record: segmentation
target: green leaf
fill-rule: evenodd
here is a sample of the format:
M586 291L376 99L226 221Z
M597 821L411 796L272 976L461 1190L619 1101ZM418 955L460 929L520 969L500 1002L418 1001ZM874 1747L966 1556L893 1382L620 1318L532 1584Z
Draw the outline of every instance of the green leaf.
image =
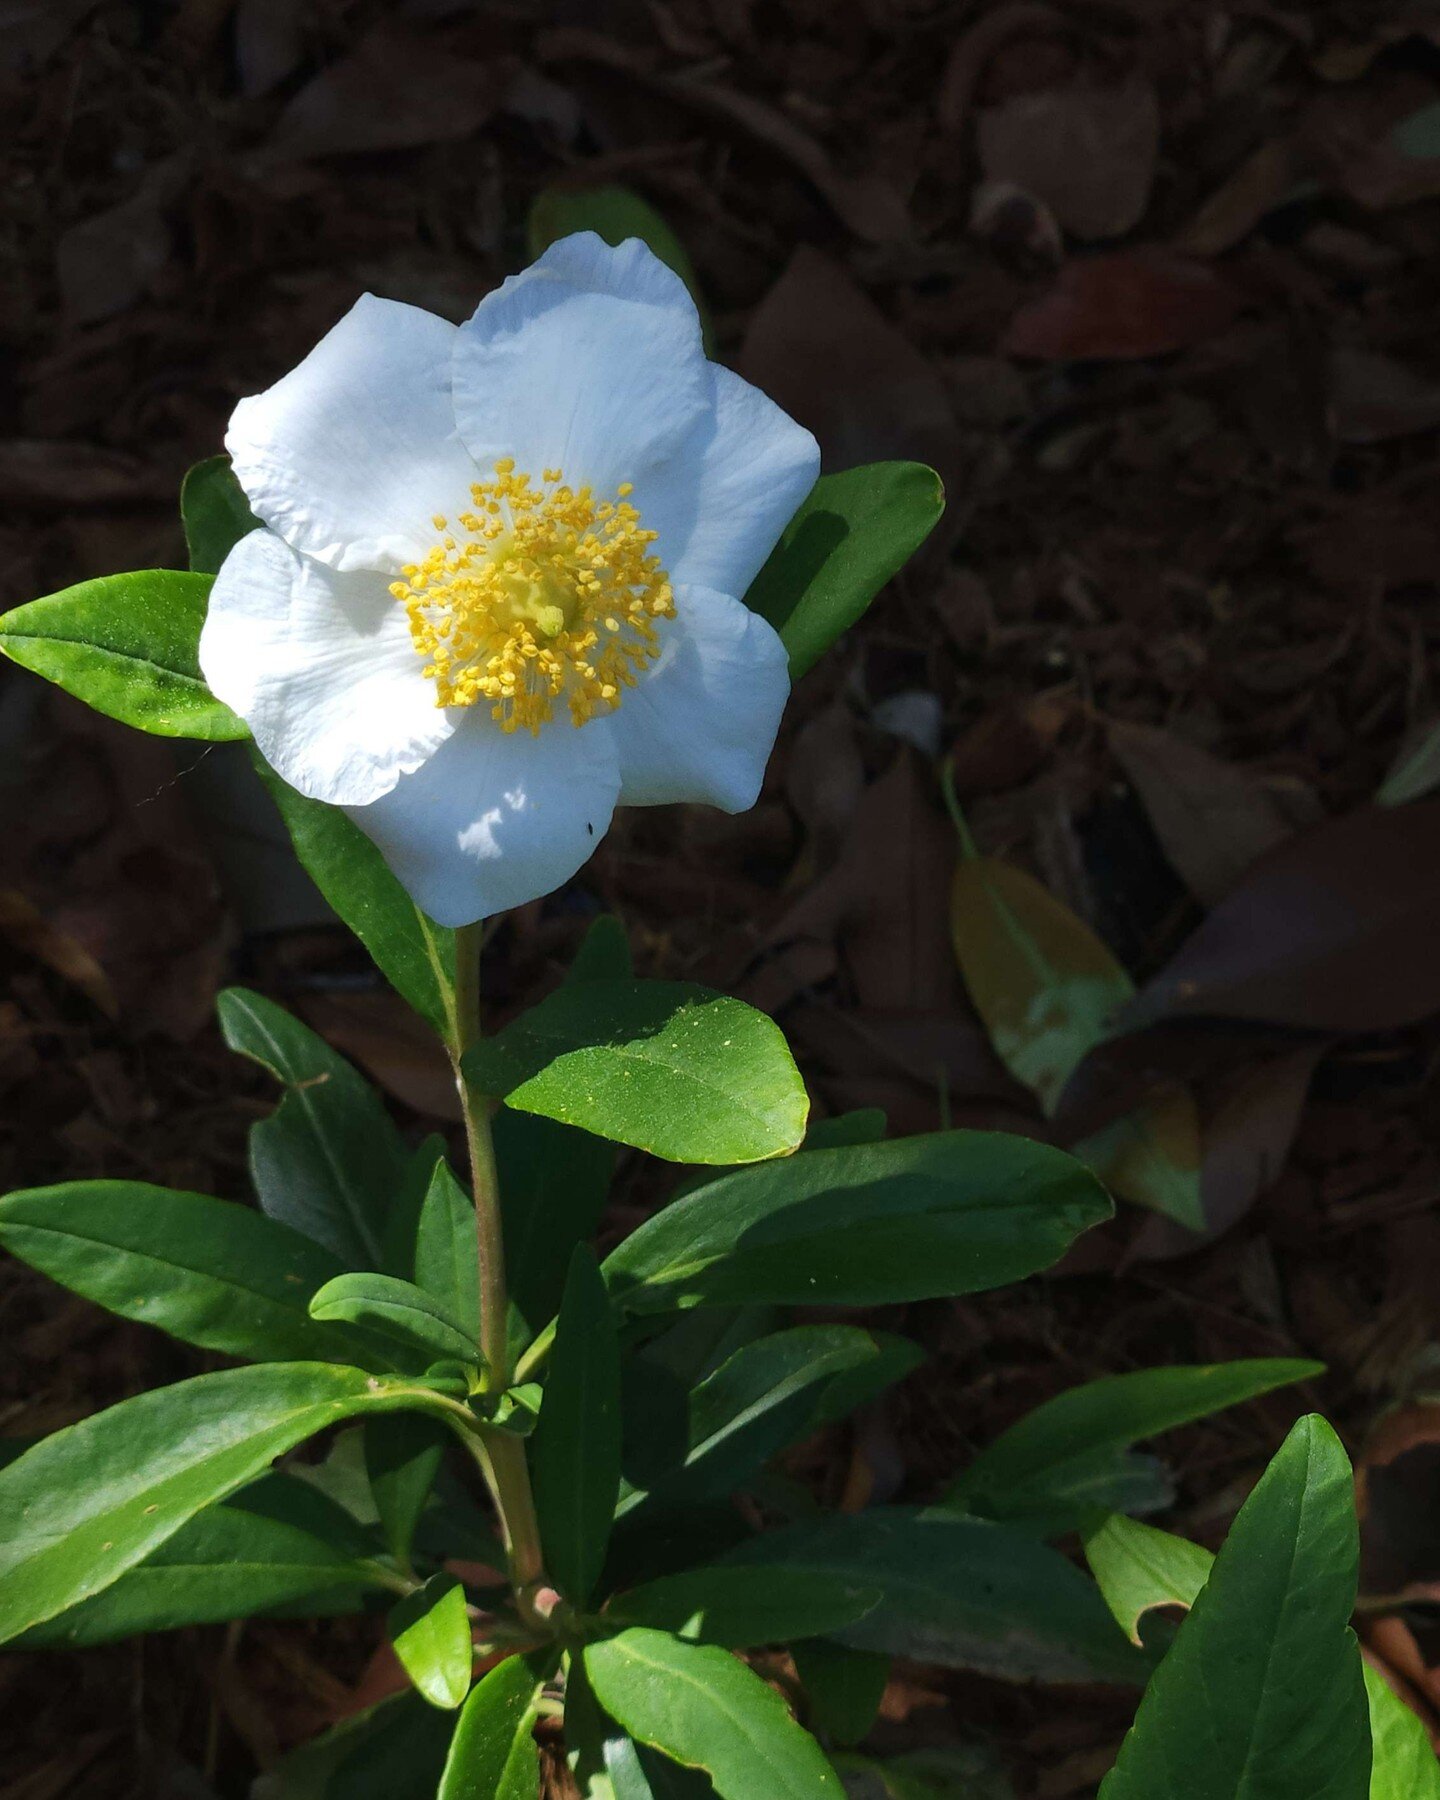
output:
M969 1293L1014 1282L1055 1262L1079 1233L1111 1215L1111 1203L1091 1174L1066 1154L1027 1139L992 1133L958 1131L817 1152L723 1177L654 1216L622 1243L603 1266L613 1297L626 1312L648 1313L692 1306L766 1301L777 1304L876 1305Z
M587 1602L603 1566L620 1480L620 1368L616 1327L603 1281L589 1248L578 1244L572 1254L560 1312L550 1374L533 1443L532 1463L536 1507L547 1573L563 1595L578 1608Z
M450 1434L447 1427L419 1412L396 1412L366 1421L363 1438L365 1463L375 1507L389 1549L402 1567L408 1567L416 1528L431 1493Z
M490 1670L471 1692L460 1716L436 1800L536 1800L540 1776L538 1751L531 1732L540 1677L527 1659L515 1655Z
M1015 1800L1015 1791L990 1750L979 1745L959 1748L918 1750L881 1761L867 1757L847 1756L836 1759L851 1800Z
M956 956L972 1002L981 1016L994 1049L1011 1073L1034 1092L1048 1117L1055 1112L1071 1075L1091 1049L1108 1036L1112 1017L1136 992L1128 974L1089 927L1027 872L1002 860L973 854L968 845L954 873L951 896L951 930Z
M1374 1669L1367 1665L1364 1670L1373 1756L1368 1800L1440 1800L1440 1765L1423 1723Z
M493 1118L492 1131L500 1185L502 1219L511 1302L524 1325L527 1338L539 1331L558 1311L572 1249L595 1233L603 1216L615 1164L615 1147L601 1138L536 1115L502 1110Z
M816 1411L815 1426L836 1422L869 1403L890 1387L910 1374L926 1360L924 1351L912 1340L887 1332L867 1331L873 1351L836 1376L825 1387Z
M337 1259L310 1239L238 1203L128 1181L99 1180L17 1192L0 1200L0 1245L62 1285L121 1316L157 1326L185 1342L233 1356L270 1361L357 1361L373 1354L376 1346L355 1332L317 1323L307 1313L308 1297L341 1270Z
M632 1738L685 1765L704 1769L723 1800L838 1800L844 1791L814 1740L793 1719L780 1696L744 1664L721 1649L685 1643L660 1631L634 1627L584 1648L585 1668L598 1700Z
M814 1429L832 1379L876 1359L879 1352L872 1335L858 1327L813 1325L791 1328L742 1345L688 1394L683 1444L677 1445L654 1411L642 1459L633 1454L627 1462L627 1491L615 1512L624 1518L651 1495L671 1505L730 1494L784 1446Z
M1142 1643L1141 1621L1146 1613L1158 1608L1190 1608L1208 1578L1214 1558L1211 1552L1185 1539L1131 1519L1120 1513L1112 1513L1098 1526L1086 1532L1083 1539L1087 1562L1115 1619L1136 1646Z
M977 1458L949 1490L945 1503L1003 1520L1037 1519L1052 1536L1078 1525L1096 1522L1097 1513L1111 1509L1108 1497L1125 1478L1125 1452L1137 1442L1323 1372L1323 1364L1295 1359L1259 1359L1212 1365L1178 1365L1105 1378L1059 1394L1018 1421Z
M15 1648L81 1648L141 1634L257 1616L327 1615L357 1611L379 1586L374 1571L304 1529L230 1504L209 1507L192 1518L147 1557L104 1590L32 1628L15 1640Z
M692 1641L739 1649L829 1634L858 1620L877 1605L881 1597L878 1586L835 1582L829 1576L805 1570L711 1566L660 1578L636 1587L610 1601L605 1616L622 1624L652 1627Z
M583 231L591 231L616 248L628 238L638 238L684 282L699 311L707 354L713 353L712 333L704 299L691 259L678 236L654 207L633 190L616 184L585 188L547 187L533 199L527 222L527 243L531 261L559 239Z
M448 1041L454 1042L455 933L421 914L370 838L338 808L304 797L288 786L257 754L253 759L291 837L298 859L336 914L354 932L393 988Z
M474 1341L478 1341L480 1325L478 1245L475 1207L443 1156L436 1163L421 1207L414 1252L414 1280Z
M452 1576L440 1573L400 1601L390 1612L389 1629L394 1652L416 1689L435 1707L452 1710L460 1707L469 1691L473 1658L471 1629L464 1587Z
M474 1367L480 1362L478 1349L463 1327L423 1290L398 1278L370 1272L347 1272L332 1279L310 1299L311 1318L357 1325L370 1337L387 1339L421 1371L434 1363L452 1361Z
M888 1128L887 1114L880 1107L857 1108L826 1119L811 1121L801 1150L807 1151L845 1147L878 1142L884 1139Z
M892 1659L886 1654L862 1651L819 1637L794 1643L790 1650L809 1705L809 1721L813 1729L845 1747L863 1741L875 1723L889 1678Z
M1101 1800L1363 1800L1369 1788L1370 1738L1360 1654L1348 1621L1355 1601L1358 1548L1350 1467L1338 1440L1325 1422L1312 1415L1299 1421L1237 1517L1207 1582L1151 1681L1115 1766L1101 1786Z
M427 1706L413 1691L384 1701L292 1751L253 1783L249 1800L433 1800L454 1726L454 1715Z
M375 1092L349 1063L284 1009L245 988L226 988L218 997L219 1022L228 1046L267 1068L288 1089L274 1114L251 1129L250 1156L252 1175L264 1211L331 1250L349 1268L362 1269L384 1266L384 1221L403 1184L407 1157L399 1134Z
M1061 1555L1026 1533L1000 1525L924 1513L904 1507L879 1507L854 1515L836 1515L770 1532L722 1556L721 1564L811 1571L841 1583L878 1585L884 1597L876 1609L834 1635L851 1646L1018 1680L1143 1682L1149 1663L1118 1630L1095 1586Z
M913 462L880 462L821 476L784 531L745 597L746 604L776 627L789 653L792 680L798 680L841 635L859 620L875 597L922 545L943 513L945 501L941 480L932 468Z
M209 692L198 667L198 647L212 576L162 569L100 577L20 606L0 617L0 651L104 714L143 731L162 736L222 741L247 738L248 727Z
M221 454L192 465L181 482L180 507L191 570L215 575L231 549L239 540L263 524L252 512L227 455Z
M622 922L614 914L600 914L593 919L564 979L567 984L581 983L595 980L626 981L633 979L634 969L627 933Z
M809 1101L782 1035L772 1021L744 1003L690 983L593 980L564 986L497 1034L466 1054L466 1072L483 1092L504 1098L509 1106L574 1125L675 1162L746 1163L786 1154L802 1141Z
M201 1509L226 1497L262 1471L277 1455L329 1425L354 1415L434 1402L429 1395L401 1381L368 1376L358 1370L313 1362L227 1369L136 1396L46 1438L0 1472L0 1514L11 1527L0 1549L0 1643L103 1589L164 1542Z

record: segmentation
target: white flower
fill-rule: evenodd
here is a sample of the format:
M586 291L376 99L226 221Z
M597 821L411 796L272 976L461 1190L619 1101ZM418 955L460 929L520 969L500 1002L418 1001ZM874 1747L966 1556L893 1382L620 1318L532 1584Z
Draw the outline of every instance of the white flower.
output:
M208 685L246 721L263 756L299 792L341 806L375 842L417 903L442 924L462 925L553 890L590 856L617 805L701 800L733 812L754 804L789 687L785 650L772 627L742 604L742 596L819 472L815 440L752 386L704 358L697 312L681 281L637 239L613 249L589 232L562 241L492 294L461 328L411 306L364 296L290 375L236 407L225 444L261 528L237 543L214 582L199 657Z

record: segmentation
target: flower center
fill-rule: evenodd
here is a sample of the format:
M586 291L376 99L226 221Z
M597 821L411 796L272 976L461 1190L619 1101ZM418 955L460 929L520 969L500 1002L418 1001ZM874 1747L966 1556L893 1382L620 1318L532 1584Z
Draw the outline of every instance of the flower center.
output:
M471 486L472 510L432 520L442 538L418 564L408 565L389 591L406 606L413 641L442 706L468 706L484 700L506 732L523 726L536 734L563 699L576 726L617 707L623 691L661 650L655 621L675 616L672 586L651 547L657 534L641 527L639 513L627 500L632 484L621 483L615 501L598 501L589 487L569 488L558 469L545 469L539 487L508 458L495 463L495 480Z

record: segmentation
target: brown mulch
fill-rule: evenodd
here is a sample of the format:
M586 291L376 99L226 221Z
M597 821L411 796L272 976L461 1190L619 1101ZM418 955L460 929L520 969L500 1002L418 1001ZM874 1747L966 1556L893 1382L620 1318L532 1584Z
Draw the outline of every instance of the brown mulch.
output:
M231 405L290 367L364 288L459 318L526 256L525 215L548 184L628 183L663 211L691 251L723 354L818 433L830 467L912 456L942 471L951 503L937 539L797 691L760 805L740 819L677 808L624 815L572 889L517 913L489 946L486 989L500 1015L545 990L601 907L623 918L643 969L722 985L779 1017L823 1111L883 1105L897 1134L958 1123L1055 1134L995 1058L957 972L947 912L955 843L934 776L943 751L980 845L1026 866L1105 939L1160 1010L1095 1076L1099 1114L1158 1071L1197 1095L1213 1242L1197 1249L1131 1206L1043 1281L884 1318L922 1340L930 1359L882 1408L804 1450L794 1467L835 1501L932 1495L966 1455L1046 1395L1099 1374L1171 1362L1296 1353L1324 1358L1327 1377L1167 1438L1179 1528L1214 1542L1297 1411L1322 1406L1356 1454L1387 1409L1423 1394L1434 1353L1440 1151L1434 809L1359 818L1402 747L1433 718L1440 597L1440 122L1440 10L1411 0L1217 5L938 0L581 0L545 7L432 0L40 0L12 9L0 49L7 132L0 146L0 602L8 606L101 572L182 560L174 497L185 467L216 450ZM267 1083L224 1050L212 1022L216 987L243 978L287 1001L372 1073L416 1136L447 1114L443 1070L296 873L237 753L135 738L12 669L0 670L0 1176L6 1189L104 1173L241 1196L246 1128L269 1104ZM3 1800L244 1794L255 1767L347 1705L381 1627L344 1621L192 1631L79 1656L0 1659ZM910 1667L892 1682L876 1744L991 1743L1024 1800L1090 1795L1128 1719L1124 1695L1047 1692ZM102 1314L7 1260L0 1268L0 1432L28 1437L203 1365L198 1355ZM1369 1479L1369 1564L1387 1590L1436 1578L1434 1421L1424 1412L1378 1456L1420 1459ZM1393 1622L1375 1644L1413 1691L1440 1700L1436 1635ZM661 1193L654 1174L624 1173L608 1232L625 1230ZM1194 933L1207 918L1237 919L1222 956ZM1284 881L1251 873L1278 845Z

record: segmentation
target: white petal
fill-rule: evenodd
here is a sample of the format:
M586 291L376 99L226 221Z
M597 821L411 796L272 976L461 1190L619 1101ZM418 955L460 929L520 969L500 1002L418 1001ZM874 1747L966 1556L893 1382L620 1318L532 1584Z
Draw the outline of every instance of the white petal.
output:
M538 481L545 467L559 467L571 486L590 485L604 498L675 452L707 416L712 401L697 312L685 286L638 238L613 249L591 232L556 242L533 266L487 297L458 335L453 372L454 406L462 437L484 472L507 456Z
M213 586L199 648L200 666L212 691L246 721L262 754L284 779L303 794L332 803L364 803L374 800L433 754L455 729L455 714L437 706L434 684L423 676L423 662L412 643L405 609L389 594L385 576L371 571L343 574L296 553L275 533L258 529L240 540L224 561Z
M816 439L759 390L728 369L711 364L713 414L672 459L638 482L633 499L645 527L659 531L655 548L673 581L743 596L819 474L820 454Z
M659 660L628 690L609 720L621 759L621 803L639 805L701 800L731 813L746 810L757 798L790 687L787 655L779 636L765 620L728 595L701 588L677 589L677 619L660 627L666 645Z
M479 707L468 709L453 737L424 767L370 805L346 809L353 821L371 837L416 903L441 925L460 927L549 893L570 878L589 858L608 828L620 784L610 719L595 719L578 729L561 715L534 734L521 730L506 734Z
M364 295L296 368L263 393L238 403L224 441L254 512L296 548L337 568L398 567L419 557L437 538L432 515L451 516L467 503L477 472L456 431L450 395L450 365L458 328L419 308Z

